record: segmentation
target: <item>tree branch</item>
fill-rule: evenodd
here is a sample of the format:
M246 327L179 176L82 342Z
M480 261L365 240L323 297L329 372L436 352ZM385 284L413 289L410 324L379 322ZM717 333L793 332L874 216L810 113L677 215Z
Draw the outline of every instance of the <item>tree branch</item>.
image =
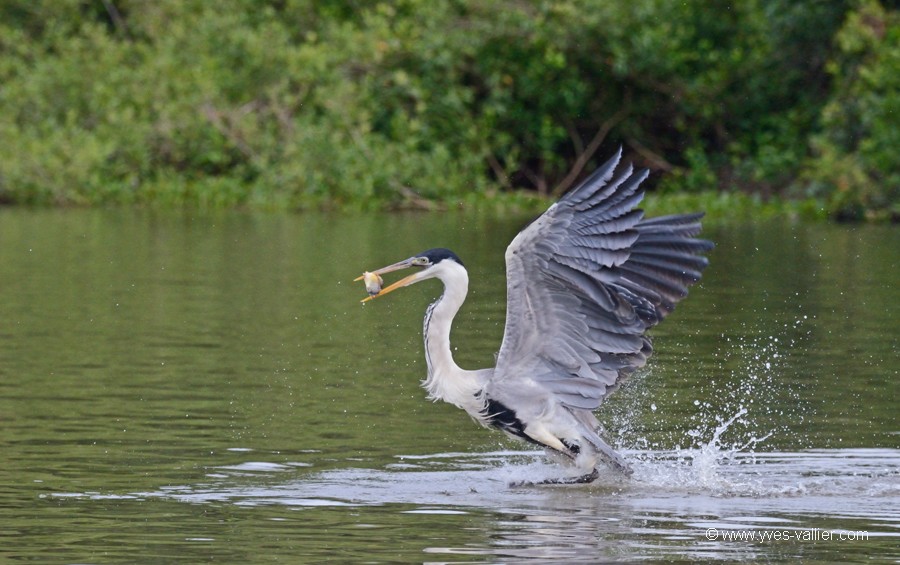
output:
M111 0L103 0L102 2L106 11L118 33L127 38L130 37L124 20L121 14Z
M657 169L666 172L670 171L675 167L663 157L654 152L633 138L628 138L627 141L628 145L634 149L637 153Z
M493 153L489 153L487 156L487 161L492 171L503 188L510 188L509 176L504 169Z
M608 134L610 130L623 120L627 116L630 106L630 97L626 96L624 105L612 116L604 122L580 155L576 158L575 162L569 172L563 179L553 190L551 194L556 198L565 192L575 181L581 173L586 164L593 156Z
M523 166L520 171L536 188L540 196L547 196L547 182L543 175L537 173L526 166Z

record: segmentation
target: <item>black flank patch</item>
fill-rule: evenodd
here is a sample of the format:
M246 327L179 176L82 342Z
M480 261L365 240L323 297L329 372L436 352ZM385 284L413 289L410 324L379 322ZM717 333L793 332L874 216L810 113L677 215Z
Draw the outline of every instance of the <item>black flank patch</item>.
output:
M488 398L486 414L488 423L492 426L537 445L543 445L524 433L524 424L517 417L514 411L498 401Z
M572 454L576 455L580 453L580 447L578 444L572 443L564 439L560 439L560 440Z

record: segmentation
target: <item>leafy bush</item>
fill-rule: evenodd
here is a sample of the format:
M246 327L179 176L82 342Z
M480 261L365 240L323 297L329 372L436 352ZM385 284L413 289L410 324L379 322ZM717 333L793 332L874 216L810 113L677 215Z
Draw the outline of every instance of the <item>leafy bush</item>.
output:
M544 195L563 191L622 143L636 163L666 172L661 189L673 191L741 190L763 196L805 191L842 209L839 200L848 197L866 209L896 200L896 192L880 189L897 181L896 79L898 75L896 13L873 0L851 5L844 1L784 0L738 2L642 0L623 3L600 0L483 0L358 2L343 0L188 0L173 2L66 0L6 0L0 12L0 200L33 203L151 203L288 208L404 206L492 197L497 192L528 187ZM874 17L881 32L868 32Z
M805 174L811 194L825 198L830 212L839 219L858 220L867 215L877 216L891 214L900 219L900 95L900 13L886 11L877 1L867 0L851 13L836 37L838 49L828 68L834 79L833 91L821 114L823 130L812 138L815 156Z

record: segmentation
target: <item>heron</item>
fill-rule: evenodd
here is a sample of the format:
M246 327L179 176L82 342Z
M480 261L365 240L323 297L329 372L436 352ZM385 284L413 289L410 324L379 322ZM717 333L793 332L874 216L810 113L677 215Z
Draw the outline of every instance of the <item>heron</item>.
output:
M543 482L550 483L591 483L600 476L600 466L629 475L633 471L628 462L603 439L604 431L594 413L628 376L645 365L653 349L647 331L662 321L700 278L709 261L704 255L714 244L698 238L703 213L670 215L647 219L638 205L645 195L641 185L650 172L620 165L622 149L521 231L506 248L507 308L504 335L493 369L467 370L455 364L450 343L451 325L467 295L469 278L464 262L448 248L434 248L372 272L376 276L412 267L417 271L371 294L363 303L421 281L435 278L443 282L443 294L426 309L423 328L427 374L422 384L431 400L448 402L466 411L478 424L499 429L513 438L543 447L548 454L576 469L577 475Z

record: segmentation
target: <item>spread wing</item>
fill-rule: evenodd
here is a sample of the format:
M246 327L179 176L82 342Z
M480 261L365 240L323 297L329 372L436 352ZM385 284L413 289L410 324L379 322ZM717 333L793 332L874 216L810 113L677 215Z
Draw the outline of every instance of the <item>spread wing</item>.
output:
M702 214L667 216L643 221L643 212L635 208L644 196L639 184L647 177L647 171L634 172L630 165L614 175L622 150L515 237L506 252L508 291L505 333L494 374L495 385L509 389L517 379L530 379L569 407L594 410L625 376L644 365L652 349L646 330L660 322L687 293L687 286L698 281L708 260L701 254L712 248L711 242L697 239Z

